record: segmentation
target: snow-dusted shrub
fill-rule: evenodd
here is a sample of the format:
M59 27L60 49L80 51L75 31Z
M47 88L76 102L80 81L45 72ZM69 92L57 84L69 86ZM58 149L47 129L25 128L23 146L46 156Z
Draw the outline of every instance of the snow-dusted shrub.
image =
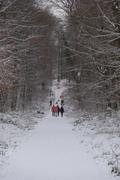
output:
M114 145L114 147L112 149L112 155L111 159L108 163L108 165L110 165L112 169L111 168L111 172L117 175L118 176L120 176L120 145L118 144Z

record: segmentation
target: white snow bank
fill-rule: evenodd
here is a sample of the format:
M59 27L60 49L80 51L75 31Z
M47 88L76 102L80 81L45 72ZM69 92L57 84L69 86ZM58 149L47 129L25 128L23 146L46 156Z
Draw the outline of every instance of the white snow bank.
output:
M4 165L7 161L10 155L19 144L23 141L25 134L27 134L28 130L34 129L33 128L37 122L39 122L43 116L44 115L36 112L38 111L34 111L30 112L24 112L26 113L20 112L2 113L0 113L0 170Z
M69 86L67 83L67 88L64 92L63 94L65 99L65 103L66 109L65 107L66 112L65 112L70 121L74 126L73 130L77 132L79 141L81 145L85 147L85 151L90 154L92 154L93 158L97 161L95 162L102 163L104 167L104 165L110 166L109 171L111 171L117 175L120 175L120 112L117 113L119 114L113 114L112 118L107 117L106 119L104 114L100 114L94 115L95 114L90 114L79 109L78 110L79 105L79 101L74 98L72 89L73 85L70 82Z
M97 160L96 161L100 163L100 162L107 165L110 165L110 171L115 173L116 175L120 175L120 129L120 122L115 118L107 118L101 117L97 115L96 116L90 115L84 112L83 114L80 110L80 112L71 112L72 116L72 119L71 119L74 126L74 130L78 133L78 138L81 144L86 148L86 152L92 154L93 158ZM76 115L76 119L75 121L75 117Z

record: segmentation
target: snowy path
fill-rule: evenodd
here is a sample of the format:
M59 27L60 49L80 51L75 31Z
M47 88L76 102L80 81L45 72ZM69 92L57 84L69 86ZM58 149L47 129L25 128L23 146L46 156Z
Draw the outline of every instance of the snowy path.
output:
M49 114L43 121L39 123L37 127L30 133L28 139L27 137L27 142L22 143L16 150L12 155L9 160L10 164L6 167L5 172L5 176L1 177L0 180L115 180L120 178L113 178L110 173L105 171L107 169L96 164L94 160L88 155L84 153L84 149L79 143L76 137L76 133L72 130L72 126L66 118L58 118L52 117Z

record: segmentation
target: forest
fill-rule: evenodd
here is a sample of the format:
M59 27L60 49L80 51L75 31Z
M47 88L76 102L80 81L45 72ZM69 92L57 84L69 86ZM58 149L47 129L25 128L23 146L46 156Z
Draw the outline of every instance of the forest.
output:
M119 87L119 50L120 16L120 4L119 0L112 0L114 1L104 0L63 0L59 1L54 1L53 4L58 7L62 9L66 14L66 18L64 30L62 34L61 41L61 46L62 50L60 63L61 65L61 69L59 73L62 78L66 78L75 82L76 87L73 88L73 93L75 98L79 101L79 105L81 109L85 109L88 111L105 111L109 107L115 111L119 110L119 102L120 98Z
M30 109L31 104L37 100L39 95L41 98L47 95L49 89L44 90L44 86L50 86L51 82L52 74L52 62L55 56L54 51L55 51L54 36L55 19L51 13L49 13L47 9L42 9L36 6L35 1L31 0L20 0L22 1L14 0L9 1L5 0L1 1L0 12L0 59L1 57L0 64L0 110L1 112L21 110L23 111L28 108Z
M60 79L67 79L74 82L74 87L72 87L72 91L73 95L78 102L80 108L89 111L105 111L108 106L116 111L119 110L120 97L119 88L119 57L120 53L119 48L119 40L120 26L119 22L120 18L120 4L119 0L59 0L53 1L51 0L46 2L30 0L9 0L0 1L0 7L0 59L0 108L1 112L23 110L30 107L32 103L36 101L39 94L41 94L40 98L49 96L50 87L53 79L57 77L59 82ZM50 10L49 6L60 9L64 15L60 18L56 17ZM45 87L46 91L43 90Z

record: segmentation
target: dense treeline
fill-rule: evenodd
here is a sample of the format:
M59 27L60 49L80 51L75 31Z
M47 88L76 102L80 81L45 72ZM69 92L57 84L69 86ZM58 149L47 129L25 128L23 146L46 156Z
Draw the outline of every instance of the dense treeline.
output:
M120 44L119 36L120 32L120 26L119 22L120 18L120 4L119 0L108 1L100 0L49 0L52 4L61 9L66 13L62 23L56 23L56 19L44 6L41 1L41 6L39 0L39 7L36 0L1 0L0 3L0 111L17 110L29 108L32 103L40 98L43 98L47 96L47 87L50 86L52 79L52 75L58 73L58 79L65 78L74 81L73 94L74 98L78 101L81 108L89 110L105 110L108 106L113 108L114 110L118 110L120 105L120 97L119 88L120 80L119 76L120 56L119 48Z
M52 53L55 51L53 34L55 25L55 19L47 9L42 9L39 3L39 8L34 0L1 0L0 3L0 111L4 112L10 110L24 110L29 107L29 109L33 101L39 100L47 96L47 90L52 78L52 63L55 53ZM43 99L40 100L43 101Z
M120 1L118 0L109 1L101 0L62 0L58 1L52 1L53 4L59 8L61 8L66 14L67 23L65 25L62 37L62 54L61 59L62 63L62 72L63 78L65 77L76 82L76 86L73 88L74 92L73 97L78 100L81 108L89 110L100 110L104 111L108 106L115 110L119 109L120 105L120 79L119 75L120 71L120 53L119 49L120 45L120 41L119 37L120 33Z

